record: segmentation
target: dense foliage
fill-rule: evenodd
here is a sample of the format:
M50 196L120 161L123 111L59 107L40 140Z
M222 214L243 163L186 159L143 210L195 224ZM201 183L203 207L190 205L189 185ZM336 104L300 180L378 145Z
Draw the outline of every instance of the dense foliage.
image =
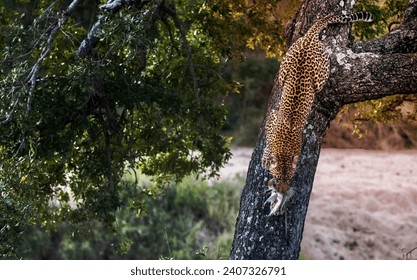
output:
M107 3L60 0L23 0L0 2L1 27L0 117L1 257L20 257L18 240L27 227L34 225L53 228L62 221L73 223L96 219L111 225L115 219L115 211L123 205L119 193L126 187L123 177L126 172L146 174L152 178L152 183L145 186L137 180L128 206L140 214L145 196L158 196L163 188L193 173L205 177L213 177L230 156L227 137L220 134L226 118L225 96L238 92L239 86L230 70L233 63L241 59L247 46L276 52L282 42L279 32L282 28L271 14L272 1L252 6L245 1L154 1L111 1Z
M24 234L23 250L25 251L25 258L36 259L181 259L227 259L229 254L233 236L233 231L239 203L241 180L227 183L215 183L209 186L205 183L190 179L186 179L182 184L173 185L166 190L165 194L158 197L146 199L146 215L138 219L135 211L130 211L128 207L130 193L135 192L135 184L126 184L120 195L123 206L115 212L116 222L111 226L96 220L91 220L76 224L64 222L60 223L53 229L47 232L39 227L33 228ZM140 180L147 181L145 176L139 176Z

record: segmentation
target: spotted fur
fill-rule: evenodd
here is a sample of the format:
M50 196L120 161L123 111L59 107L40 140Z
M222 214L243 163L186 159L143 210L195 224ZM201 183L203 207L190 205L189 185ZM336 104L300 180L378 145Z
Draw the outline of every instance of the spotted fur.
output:
M279 104L279 110L272 110L268 115L265 126L266 138L266 146L262 159L262 164L265 169L269 169L274 181L276 190L283 195L288 191L301 152L302 134L313 103L315 94L322 90L329 76L329 58L325 51L325 48L319 37L322 30L332 23L344 23L358 21L372 21L371 14L364 12L348 15L330 15L316 21L303 37L299 38L288 50L281 64L278 76L278 82L283 91Z

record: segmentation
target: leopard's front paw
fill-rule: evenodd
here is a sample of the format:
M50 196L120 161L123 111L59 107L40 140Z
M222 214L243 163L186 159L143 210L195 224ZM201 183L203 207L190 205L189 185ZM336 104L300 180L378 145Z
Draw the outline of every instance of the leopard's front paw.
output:
M266 200L263 205L264 208L266 204L270 203L272 204L278 197L279 192L278 192L274 186L275 183L275 179L273 178L269 180L267 186L268 187L266 191L264 192L266 193L270 192L270 195Z
M283 199L283 195L275 190L275 191L272 192L270 197L267 199L265 203L270 202L270 212L267 216L278 215L280 214L279 208L280 209Z
M291 187L287 192L283 193L278 192L274 187L268 187L268 188L271 192L271 194L267 199L264 204L270 203L270 212L268 216L284 214L288 206L288 202L292 199L290 198L294 195L294 191Z

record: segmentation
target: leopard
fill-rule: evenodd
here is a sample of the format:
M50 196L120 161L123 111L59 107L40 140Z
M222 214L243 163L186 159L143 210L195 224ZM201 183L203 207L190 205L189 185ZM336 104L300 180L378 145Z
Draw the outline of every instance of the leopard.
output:
M280 68L274 82L281 87L282 93L277 105L267 115L264 128L265 134L265 146L261 161L262 167L270 172L272 177L268 182L267 187L271 194L267 199L264 204L270 203L270 215L279 215L285 212L289 201L294 194L294 188L290 186L300 159L301 149L303 138L303 131L309 117L316 94L322 91L329 77L330 69L330 58L320 37L321 32L330 24L349 23L359 21L372 22L372 15L367 12L360 12L348 15L339 15L331 14L315 21L305 34L294 42L287 51L281 63Z

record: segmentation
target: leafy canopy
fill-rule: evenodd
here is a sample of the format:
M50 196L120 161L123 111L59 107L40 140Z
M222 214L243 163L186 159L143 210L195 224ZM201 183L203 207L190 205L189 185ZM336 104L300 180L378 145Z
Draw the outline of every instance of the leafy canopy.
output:
M0 2L0 49L1 53L0 88L0 124L1 252L2 257L17 256L17 240L28 225L37 224L50 227L63 220L80 221L90 219L97 219L111 223L114 219L114 211L122 206L118 193L125 186L124 177L127 172L134 174L138 172L151 176L153 183L145 186L136 181L136 192L132 194L134 207L140 208L144 195L156 196L171 181L177 182L192 173L210 177L217 175L219 169L229 158L228 138L219 134L227 117L223 97L237 92L239 87L225 65L242 59L246 47L261 48L275 54L282 44L280 23L272 16L271 6L278 1L269 1L253 6L244 1L197 0L191 1L112 1L123 4L115 7L103 1L87 2L75 0L19 0Z

